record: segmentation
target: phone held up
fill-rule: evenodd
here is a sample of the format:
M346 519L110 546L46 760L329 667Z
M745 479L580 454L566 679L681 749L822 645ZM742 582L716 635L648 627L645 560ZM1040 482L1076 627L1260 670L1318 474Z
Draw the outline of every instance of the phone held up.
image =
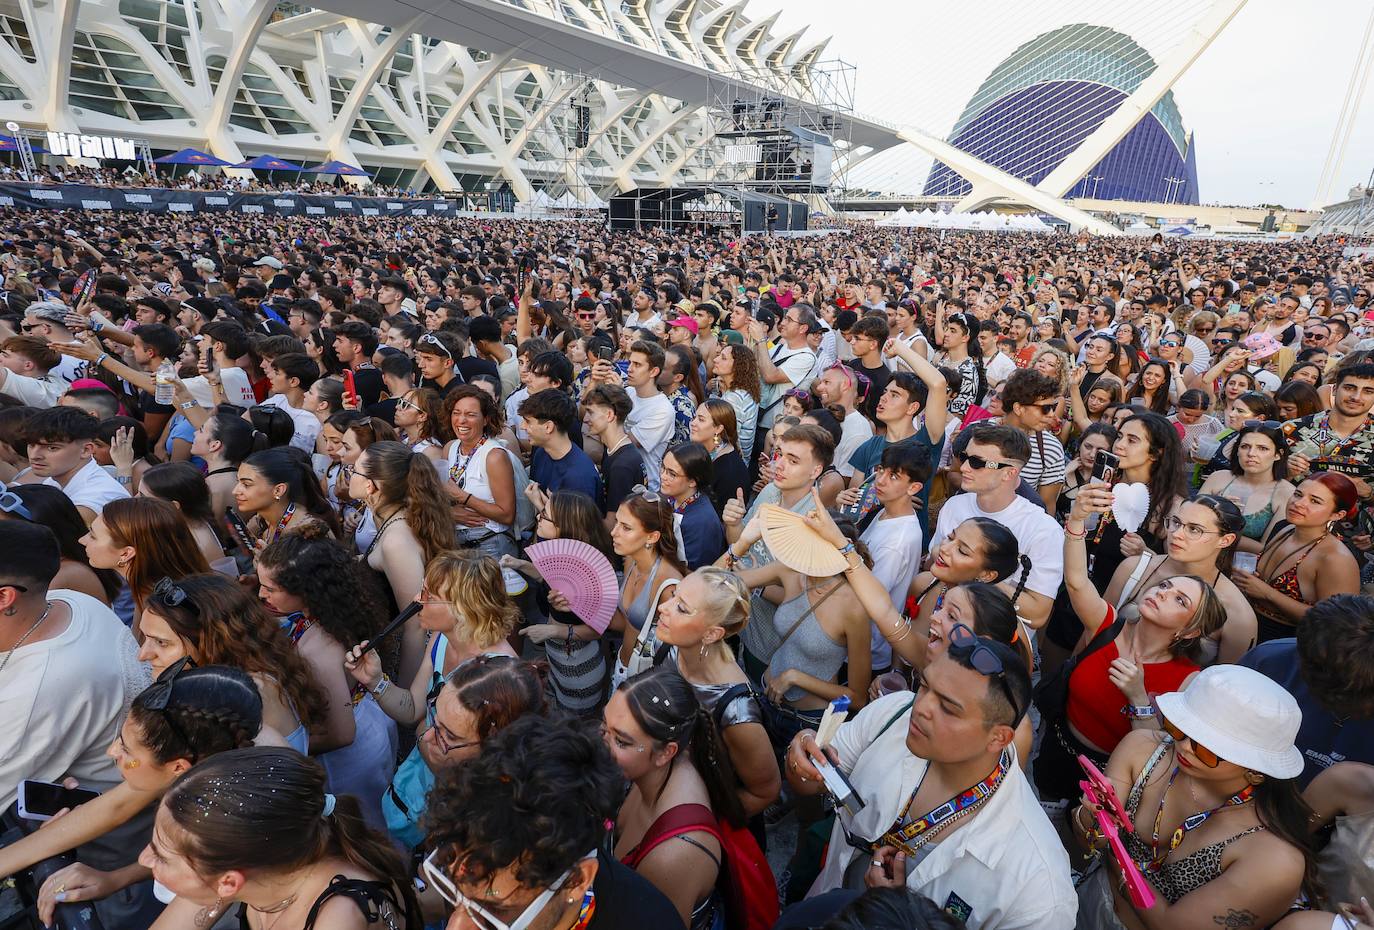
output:
M1091 483L1105 484L1109 487L1115 482L1119 469L1120 460L1117 455L1105 449L1097 451L1091 474Z
M64 809L69 809L97 798L99 793L91 790L78 788L67 788L62 785L43 781L25 779L21 782L18 790L17 805L19 817L35 821L47 821Z

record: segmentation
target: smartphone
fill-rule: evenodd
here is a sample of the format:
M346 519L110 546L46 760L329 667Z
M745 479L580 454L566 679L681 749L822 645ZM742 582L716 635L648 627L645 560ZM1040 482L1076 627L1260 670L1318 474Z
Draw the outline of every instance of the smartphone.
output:
M606 345L603 343L598 343L594 348L595 357L599 360L610 362L613 358L615 353L614 347Z
M344 390L349 400L350 404L357 404L358 396L355 387L353 370L346 368L343 373Z
M1091 483L1101 483L1111 487L1119 470L1119 457L1113 453L1104 449L1097 452L1091 474Z
M35 780L22 780L18 790L18 812L20 817L35 821L47 821L64 808L72 808L99 797L99 792L80 788L70 789L58 784Z
M231 507L225 507L225 519L235 536L246 552L251 555L255 550L253 538L241 516Z

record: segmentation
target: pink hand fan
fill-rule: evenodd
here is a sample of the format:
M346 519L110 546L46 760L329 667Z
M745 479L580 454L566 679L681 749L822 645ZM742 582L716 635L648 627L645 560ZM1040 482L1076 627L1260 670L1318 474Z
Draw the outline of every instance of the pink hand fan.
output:
M571 539L555 539L528 546L525 552L551 589L562 594L568 599L572 613L600 634L606 630L617 606L619 595L618 581L610 562L604 554L589 544Z

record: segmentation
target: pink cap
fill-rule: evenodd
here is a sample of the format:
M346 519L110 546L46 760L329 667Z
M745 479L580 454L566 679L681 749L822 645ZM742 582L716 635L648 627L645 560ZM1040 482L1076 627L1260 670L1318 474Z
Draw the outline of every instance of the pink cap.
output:
M669 321L668 326L679 326L687 329L695 336L699 334L699 328L697 323L693 318L684 315Z

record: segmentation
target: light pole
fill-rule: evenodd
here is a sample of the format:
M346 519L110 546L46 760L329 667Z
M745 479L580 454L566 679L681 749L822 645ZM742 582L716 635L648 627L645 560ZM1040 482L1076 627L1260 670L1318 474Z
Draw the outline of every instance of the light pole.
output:
M1093 176L1089 178L1094 182L1093 193L1093 199L1097 199L1100 181L1104 179L1103 176Z

